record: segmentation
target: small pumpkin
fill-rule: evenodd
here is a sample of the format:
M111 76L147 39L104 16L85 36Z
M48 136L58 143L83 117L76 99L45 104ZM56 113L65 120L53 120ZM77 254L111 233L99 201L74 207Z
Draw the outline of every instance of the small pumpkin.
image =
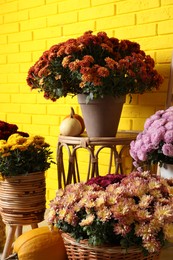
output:
M73 107L71 107L71 111L70 115L66 116L66 118L72 117L70 116L73 115L71 116L77 119L78 119L81 124L82 127L80 135L81 134L84 132L85 128L85 124L83 118L78 114L76 114Z
M61 122L60 127L60 134L66 136L79 136L84 130L85 129L84 122L81 116L75 113L73 108L71 108L71 112L70 115L66 116L64 120Z
M66 250L65 249L62 237L58 229L53 231L50 230L49 227L45 226L46 227L41 227L34 229L31 230L24 233L16 239L13 245L13 249L14 253L17 253L18 259L21 260L49 260L47 259L54 260L54 259L61 260L67 260Z

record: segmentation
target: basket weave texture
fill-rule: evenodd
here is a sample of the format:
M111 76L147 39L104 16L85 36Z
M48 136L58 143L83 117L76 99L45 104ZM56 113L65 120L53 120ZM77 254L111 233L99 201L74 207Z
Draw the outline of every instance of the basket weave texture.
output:
M5 178L5 179L0 181L0 210L3 221L6 224L24 224L24 225L41 222L44 218L45 208L46 199L45 198L46 187L45 180L45 176L44 172L38 172L36 173L30 173L27 175L17 176Z
M140 249L136 248L138 247L129 248L128 251L124 250L119 246L111 246L113 247L105 246L98 246L96 247L88 245L87 241L80 241L80 243L76 242L70 235L66 233L61 233L62 236L66 250L68 258L68 260L158 260L159 258L159 253L152 253L147 256L144 256Z

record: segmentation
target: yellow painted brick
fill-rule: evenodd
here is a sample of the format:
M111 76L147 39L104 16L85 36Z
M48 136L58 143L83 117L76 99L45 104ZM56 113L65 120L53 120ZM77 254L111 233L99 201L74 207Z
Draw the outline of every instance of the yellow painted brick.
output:
M7 35L0 35L0 45L3 46L3 44L7 44ZM0 48L1 49L3 49L3 47Z
M75 33L76 34L83 34L85 31L92 30L94 31L95 27L95 24L93 20L89 20L91 21L80 22L72 24L66 25L63 26L63 34L66 35L74 35L74 31Z
M0 55L0 64L5 64L7 62L7 58L6 55Z
M51 124L50 129L50 135L52 136L56 136L57 138L59 130L57 130L58 128L56 124L56 126L52 126Z
M162 5L172 5L173 3L173 1L171 0L163 0L161 1Z
M154 113L154 108L149 106L148 107L146 106L139 106L141 107L133 106L126 106L125 108L124 106L124 111L125 117L130 118L139 118L139 117L143 118L148 117L153 113Z
M60 115L64 116L69 115L71 110L70 111L70 106L68 105L57 105L59 106L55 105L56 106L52 105L48 105L50 106L47 106L47 113L50 115Z
M60 2L58 4L58 10L60 13L69 12L69 11L81 9L86 8L90 6L90 0L80 1L82 0L76 0L70 1L72 0L68 0Z
M79 21L89 20L104 17L113 16L115 13L115 8L114 4L109 4L105 5L89 8L81 10L79 10Z
M157 66L156 64L157 71L158 69L164 78L168 78L169 77L170 69L170 62L169 60L169 64L160 64Z
M19 32L19 24L17 23L11 23L7 24L1 24L0 26L0 30L1 34L6 34L15 32Z
M132 130L132 124L131 119L129 119L125 118L125 119L121 117L118 128L119 131L124 130Z
M10 107L9 104L4 103L3 105L1 102L0 108L1 112L3 112L10 113L8 112L19 113L20 111L20 104L14 104L10 103Z
M173 26L173 20L166 20L168 21L163 21L159 23L158 24L158 34L168 34L173 32L173 28L172 30Z
M119 37L117 38L124 39L134 39L134 36L139 38L142 37L142 38L145 37L152 36L156 35L156 25L154 24L148 24L146 25L139 25L129 26L125 28L126 27L116 28L115 30L115 34Z
M5 73L14 72L15 73L19 72L19 64L2 64L4 65L0 65L0 74Z
M6 82L5 86L3 83L2 86L0 89L0 92L3 93L8 93L12 94L15 93L19 93L19 88L18 84L7 84ZM0 79L4 76L2 75L1 77L0 75Z
M105 4L119 2L116 0L117 1L113 0L98 0L100 1L96 0L91 0L91 6L98 5L100 5ZM120 1L121 1L122 0L120 0Z
M8 41L9 43L18 42L18 43L21 42L31 41L32 39L32 32L28 32L30 31L26 32L21 32L15 33L8 35Z
M10 94L2 94L1 92L1 102L4 103L10 103Z
M32 114L30 115L36 114L34 115L38 114L41 115L45 115L46 113L46 109L45 105L40 105L36 104L32 105L34 104L22 104L21 107L21 112L25 114Z
M16 44L11 44L1 45L0 52L0 54L5 54L14 53L18 53L19 51L19 44L14 43Z
M53 179L52 181L49 177L49 179L47 178L46 184L46 188L49 189L56 190L58 187L57 182ZM54 194L54 196L55 196L55 195Z
M4 84L7 83L7 75L3 74L2 74L0 78L0 85L2 83L3 84L3 88L4 88Z
M44 136L49 135L49 127L47 125L33 124L24 124L23 127L23 131L29 133L31 135L40 135L44 137Z
M7 116L8 122L13 122L13 123L18 125L19 127L19 123L20 125L22 121L22 124L31 124L31 115L17 114L16 113L14 117L14 114L10 114L10 112Z
M144 124L147 118L141 118L143 119L133 120L133 130L136 131L143 131L144 127Z
M71 12L69 12L68 15L65 13L61 13L56 15L52 15L48 17L47 16L47 21L48 27L51 26L56 26L72 23L76 23L77 21L77 12L75 11Z
M144 50L148 50L165 49L172 48L173 38L173 34L168 34L165 39L165 35L161 35L156 37L145 37L140 39L140 44Z
M18 93L20 94L13 94L11 97L11 99L12 103L27 104L31 104L36 103L36 95L24 94ZM43 112L42 109L41 112Z
M18 2L16 1L12 1L8 3L7 2L7 1L3 3L2 2L0 10L0 14L4 14L17 11L18 9Z
M3 121L7 122L6 117L6 113L1 113L0 111L0 119Z
M43 50L43 52L46 48L46 41L45 39L43 40L37 40L30 42L24 42L20 43L21 51L22 52L27 51L31 52L29 51Z
M29 18L28 13L28 11L26 10L23 11L13 12L13 14L9 13L5 14L4 19L4 23L10 23L20 21L20 22L24 20L27 20Z
M31 53L27 52L26 53L24 52L16 54L11 54L7 55L8 59L8 62L11 63L21 63L31 61L32 59Z
M140 24L155 22L159 21L163 21L169 19L170 19L170 14L169 7L161 7L163 8L158 8L150 10L148 10L144 12L137 13L137 23Z
M26 74L26 78L27 76L27 75L29 68L33 65L32 55L33 54L29 53L27 54L31 55L31 60L29 61L32 61L32 63L30 62L23 61L25 62L23 64L21 61L20 66L20 72L25 72ZM27 59L29 59L29 55L28 57L25 52L24 56L25 54Z
M157 50L156 57L155 61L159 63L169 63L171 62L172 50L173 49L168 49L164 50L158 51Z
M34 30L38 28L45 28L47 23L46 20L45 16L44 18L39 18L26 21L22 21L22 23L20 25L21 31L25 31L27 30L29 31Z
M14 83L12 84L17 83L21 83L25 82L26 78L26 74L24 73L16 73L12 72L14 73L8 73L8 77L7 78L9 83Z
M4 17L2 16L0 16L0 24L3 24L4 20Z
M156 93L152 93L152 96L151 93L146 93L142 95L139 96L139 104L142 105L153 105L153 106L165 104L166 98L166 94L162 94L162 95L157 92Z
M152 0L144 0L146 1L140 0L127 0L125 1L120 1L116 3L117 8L117 14L120 14L132 12L141 11L146 9L147 10L151 8L158 7L159 7L160 3L160 1L158 0L150 1Z
M33 35L34 35L33 39L34 37L34 41L39 39L43 39L55 37L61 36L61 28L59 27L47 27L49 28L39 29L34 30Z
M19 10L23 9L27 9L32 8L39 6L44 5L45 1L43 0L39 0L35 1L37 0L32 0L28 1L18 0Z
M56 4L45 5L38 7L37 7L33 9L29 10L29 15L31 19L41 17L43 17L56 14L57 12L57 4L55 3Z
M58 123L58 116L52 116L48 115L41 113L43 114L38 115L38 112L37 115L33 114L32 117L32 123L35 124L44 124L53 125L57 125L58 127L57 121Z
M134 25L135 23L135 15L133 14L125 14L127 15L122 15L110 17L98 19L96 22L96 26L97 30L107 30L107 28L117 28L127 26Z

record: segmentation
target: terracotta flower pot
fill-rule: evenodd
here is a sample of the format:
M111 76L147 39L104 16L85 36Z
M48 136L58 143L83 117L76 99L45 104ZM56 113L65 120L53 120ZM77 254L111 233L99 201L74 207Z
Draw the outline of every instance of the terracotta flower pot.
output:
M78 101L80 105L82 112L83 117L85 124L86 129L88 137L115 137L118 127L124 102L125 102L125 96L119 97L105 96L103 99L101 98L94 100L93 100L88 103L86 103L86 95L82 94L78 94Z

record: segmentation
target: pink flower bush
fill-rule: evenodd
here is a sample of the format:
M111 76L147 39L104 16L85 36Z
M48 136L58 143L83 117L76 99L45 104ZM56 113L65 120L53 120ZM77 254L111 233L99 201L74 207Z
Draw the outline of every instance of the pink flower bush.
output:
M135 167L137 167L140 172L145 169L152 164L157 164L158 162L161 166L164 162L165 163L173 164L173 121L172 123L173 117L173 107L171 107L166 110L162 110L158 111L153 115L147 119L144 125L144 130L137 136L136 140L132 141L130 145L130 156L134 159L134 163Z
M87 183L79 183L67 185L65 188L57 191L56 196L50 203L50 207L47 220L52 229L55 225L64 232L70 233L76 240L87 239L88 243L96 246L105 244L120 245L126 248L136 245L143 248L144 252L158 252L164 244L166 240L168 230L173 224L173 197L171 193L173 189L173 180L167 180L147 172L134 172L126 176L117 177L108 175L100 178L98 185L98 178L93 179ZM110 184L108 180L111 180Z
M53 101L55 101L61 97L69 95L75 96L74 95L83 93L87 95L87 101L109 95L116 97L123 96L127 94L131 94L138 93L142 94L147 91L157 90L159 86L163 81L162 77L156 70L154 60L141 49L138 43L127 40L122 40L112 37L108 37L105 32L100 32L96 35L92 35L92 31L88 31L76 39L70 39L64 42L54 45L50 49L45 51L35 64L29 69L28 73L27 82L31 89L38 89L44 92L44 97Z

